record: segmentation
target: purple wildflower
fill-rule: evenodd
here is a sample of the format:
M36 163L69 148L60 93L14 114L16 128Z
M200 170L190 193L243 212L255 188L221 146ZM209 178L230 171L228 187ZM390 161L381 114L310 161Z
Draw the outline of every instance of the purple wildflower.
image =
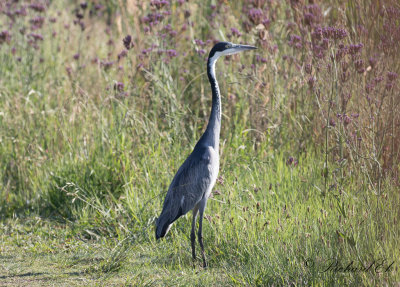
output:
M30 23L38 28L41 28L42 27L45 20L45 18L43 17L37 16L39 17L32 18L30 21Z
M301 37L297 35L290 35L290 41L295 42L293 43L300 42L301 42Z
M348 62L344 61L341 63L342 71L344 71L344 72L348 70L349 65Z
M296 160L295 158L291 156L287 159L286 164L288 166L292 166L292 164L295 168L298 164L297 158Z
M312 70L312 65L310 64L306 64L305 67L305 71L307 74L311 74Z
M114 85L114 90L118 92L123 92L124 90L124 84L121 82L116 82Z
M320 27L316 27L312 33L311 35L313 43L316 42L320 41L321 40L323 35L322 30L322 28Z
M30 37L34 39L32 40L39 41L43 41L44 38L43 37L41 34L31 33L27 36L31 36Z
M131 35L127 35L123 40L123 43L126 49L129 50L133 47L134 47L134 43L133 43Z
M343 39L346 37L347 37L347 32L345 29L330 27L324 27L326 28L322 28L322 33L325 38L334 39L334 40Z
M375 84L373 83L367 83L365 87L366 93L369 94L372 92L375 87Z
M343 117L343 121L345 126L349 125L351 122L351 118L347 115L345 114Z
M304 21L306 25L310 25L311 26L314 21L314 15L311 13L305 13L304 16Z
M385 79L381 76L378 76L374 78L375 85L376 84L377 84L383 81Z
M232 35L236 37L240 37L242 34L237 28L231 28Z
M118 54L117 58L118 56L118 61L119 61L123 58L127 56L127 50L123 50Z
M78 11L75 13L75 15L78 20L82 20L84 17L83 13L82 13Z
M324 49L319 45L313 45L312 50L313 53L316 58L320 59L324 58L325 54L324 53Z
M377 63L377 59L373 57L370 57L369 60L369 66L370 64L371 68L374 68L375 67Z
M5 42L9 43L11 38L11 35L8 30L3 30L5 31L0 32L0 44L3 44Z
M83 21L78 21L78 23L81 29L81 31L84 31L85 29L85 25Z
M169 1L163 0L152 0L150 3L150 5L156 7L158 9L160 9L165 6L169 6L170 5Z
M110 69L113 65L114 63L114 61L101 61L100 64L100 66L104 68L106 70Z
M389 81L391 82L398 78L398 74L394 72L389 72L387 73L388 81Z
M172 49L166 51L167 55L171 58L176 57L178 54L176 50Z
M29 7L31 9L37 12L43 12L47 9L46 8L43 4L39 3L32 3L34 4L30 4Z
M20 16L27 16L27 12L25 7L23 5L19 10L18 8L15 12L15 15Z
M205 46L205 44L202 40L198 39L195 39L196 46L197 45L201 47Z
M83 10L87 9L88 5L87 2L82 2L81 1L80 6Z
M360 52L363 47L363 45L364 44L360 43L355 45L353 44L349 45L348 50L351 55L354 55Z
M249 10L248 15L248 16L250 20L253 24L257 25L261 23L263 17L263 13L261 9L253 8Z
M190 10L185 10L184 12L184 16L186 19L190 17L191 15L191 14Z
M152 51L152 49L150 48L146 49L144 49L140 52L144 55L146 55Z
M271 20L269 19L264 18L261 23L263 24L265 28L268 28L270 24Z
M393 82L387 82L385 88L388 92L389 91L393 88L394 85Z
M343 94L342 95L342 99L345 105L346 104L347 104L350 99L352 95L349 93L345 93Z
M364 65L364 61L360 59L354 61L355 68L358 73L363 73L365 70Z
M336 61L338 62L347 54L348 50L349 49L342 44L341 45L340 43L339 48L336 53Z
M315 84L315 78L312 76L310 76L308 80L308 85L310 89L313 89Z
M321 47L325 50L327 50L329 47L329 40L326 38L325 37L322 41Z
M300 49L302 46L302 38L300 36L296 35L290 35L290 39L288 43L289 46L294 47Z
M65 68L68 75L69 76L71 76L72 72L72 68L69 66L68 66Z
M101 4L97 4L94 6L95 10L102 10L104 6Z
M341 75L340 76L340 80L344 83L349 79L350 75L349 71L342 71Z

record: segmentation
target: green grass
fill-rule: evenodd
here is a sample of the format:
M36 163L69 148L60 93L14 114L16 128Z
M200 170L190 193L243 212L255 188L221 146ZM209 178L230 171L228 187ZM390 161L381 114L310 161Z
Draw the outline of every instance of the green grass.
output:
M286 166L284 158L277 153L256 161L241 149L229 149L231 157L225 159L221 172L223 183L217 184L215 189L222 193L210 199L206 213L209 217L204 228L204 237L210 268L203 270L200 258L193 267L190 250L190 216L186 216L175 223L168 237L157 242L154 237L153 221L162 202L162 192L150 188L146 191L136 191L131 187L126 187L111 211L94 199L79 212L79 221L60 223L38 217L5 220L1 226L2 280L7 283L58 284L102 284L199 285L289 285L335 285L380 285L384 283L391 285L398 280L398 240L400 231L396 222L398 214L391 212L399 206L399 196L395 193L379 198L371 193L357 198L357 187L348 188L340 197L340 204L344 204L345 215L341 214L337 201L331 194L323 201L318 187L322 180L313 156L299 159L299 166L292 168ZM389 263L395 262L389 272L323 272L334 257L343 265L354 261L354 265L370 263L374 260L386 259ZM153 162L154 168L161 169L175 160L161 157L159 161ZM158 179L149 180L149 185L157 185ZM306 266L306 262L314 262L315 266Z
M11 29L12 39L0 44L0 208L0 286L98 286L242 286L392 286L400 283L400 224L400 195L396 176L400 169L394 156L388 173L382 172L396 143L387 149L387 138L379 133L379 121L369 121L365 102L356 97L364 88L358 73L342 89L349 89L353 95L348 105L349 112L360 112L360 120L347 126L337 120L337 126L323 127L328 109L333 115L340 104L338 91L333 88L337 82L328 71L319 78L322 95L308 88L307 76L283 56L290 55L301 64L309 51L296 52L287 45L288 23L295 20L298 7L270 2L266 13L273 20L268 28L268 46L262 41L258 30L248 31L235 41L259 45L258 55L267 57L267 64L258 62L252 53L217 62L217 75L220 83L223 103L220 176L208 203L203 231L209 268L203 269L201 259L192 262L190 240L191 212L177 221L166 238L156 241L154 223L161 210L164 197L175 172L191 151L203 131L209 113L210 95L204 60L195 50L210 48L211 44L201 47L194 43L195 39L207 39L209 32L219 39L227 36L231 27L241 27L244 3L222 4L213 17L218 29L210 27L211 2L204 6L199 2L170 5L177 17L166 17L160 25L169 24L178 31L176 38L162 38L157 34L162 28L145 33L133 15L146 16L154 7L129 7L125 2L107 1L102 15L92 16L85 10L85 31L72 24L77 3L53 1L44 15L57 17L57 22L39 28L45 39L35 50L27 42L29 37L19 32L37 13L28 8L28 17L17 17ZM128 33L133 35L136 44L126 57L106 70L100 61L115 60L122 49L122 39ZM339 6L350 13L338 15L339 8L327 2L320 4L325 8L332 7L333 13L323 21L344 24L342 17L351 17L352 5ZM165 55L154 52L141 59L141 51L155 43L163 50L175 48L179 56L166 60ZM180 31L185 20L184 8L190 10L193 26ZM339 271L353 261L353 267L374 265L368 270ZM349 136L354 129L363 140L357 147ZM122 92L113 88L118 81L125 84ZM10 19L1 14L0 23L5 26ZM294 157L299 163L288 164L288 157ZM336 269L324 270L337 261ZM370 107L375 116L380 120L379 112ZM328 104L329 97L336 99L334 105ZM347 44L359 39L354 34ZM355 25L350 20L348 30ZM72 56L79 52L78 61ZM397 67L393 60L392 71ZM136 67L142 61L143 68Z

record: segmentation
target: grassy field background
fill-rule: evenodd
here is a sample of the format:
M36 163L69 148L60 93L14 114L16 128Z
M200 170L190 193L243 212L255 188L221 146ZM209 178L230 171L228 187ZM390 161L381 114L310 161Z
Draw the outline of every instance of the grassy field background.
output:
M400 127L399 97L400 7L397 1L176 1L43 1L1 1L0 9L0 286L195 286L396 286L400 284L400 195L399 191ZM222 97L221 163L220 174L206 210L204 238L209 267L205 269L191 259L190 238L191 213L176 222L165 240L155 241L154 223L161 210L164 196L175 173L203 132L210 110L211 94L205 70L207 55L214 43L222 40L258 46L257 51L220 59L216 66Z

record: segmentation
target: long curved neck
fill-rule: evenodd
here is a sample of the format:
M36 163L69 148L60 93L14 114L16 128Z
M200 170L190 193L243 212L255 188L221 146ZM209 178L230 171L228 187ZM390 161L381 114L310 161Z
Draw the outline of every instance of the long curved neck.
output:
M213 57L208 59L207 66L207 73L211 87L212 93L212 105L211 112L208 124L206 130L203 135L199 142L211 146L216 150L219 150L219 142L221 122L221 106L220 93L218 83L215 76L215 64L218 57Z

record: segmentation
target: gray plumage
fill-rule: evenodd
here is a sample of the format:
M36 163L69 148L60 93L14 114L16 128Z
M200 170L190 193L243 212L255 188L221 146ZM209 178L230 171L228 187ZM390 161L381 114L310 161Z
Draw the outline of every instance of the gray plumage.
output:
M170 185L166 196L164 202L162 211L156 222L156 239L166 236L173 222L183 215L193 209L193 215L191 235L192 257L196 259L195 250L195 231L197 214L200 213L198 236L199 243L202 251L203 266L206 267L206 262L202 237L202 225L204 212L208 198L216 181L219 170L219 142L221 122L221 105L219 88L215 75L215 63L220 56L234 54L246 50L255 49L255 47L244 45L238 45L226 42L219 42L211 50L208 58L207 67L207 74L211 85L212 95L212 105L211 112L207 128L189 156L181 166L177 172Z

